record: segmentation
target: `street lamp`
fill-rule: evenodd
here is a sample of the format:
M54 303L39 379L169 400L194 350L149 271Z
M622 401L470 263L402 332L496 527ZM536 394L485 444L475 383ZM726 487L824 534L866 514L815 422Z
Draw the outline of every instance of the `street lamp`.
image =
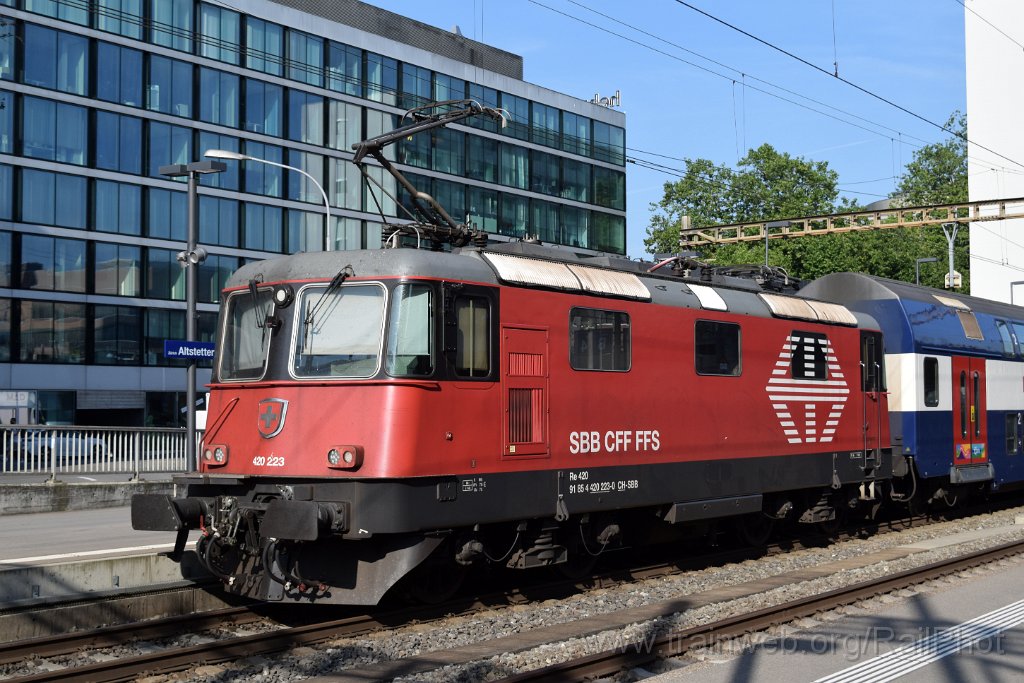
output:
M333 250L333 245L330 208L328 198L325 191L317 180L307 172L299 168L276 162L236 152L225 150L214 149L205 151L204 156L206 157L239 161L252 161L298 172L310 180L317 188L321 194L325 206L327 240L326 251Z
M938 258L934 257L928 257L924 258L920 258L916 259L915 264L915 284L920 286L920 265L923 263L934 263L938 262Z
M200 175L224 172L228 169L223 162L211 161L199 161L186 164L176 164L161 166L158 171L161 175L172 178L188 177L188 214L186 250L178 253L177 259L186 270L186 342L197 342L197 271L199 266L206 258L206 251L198 246L198 179ZM196 453L196 361L192 356L187 367L186 455L188 471L198 470Z

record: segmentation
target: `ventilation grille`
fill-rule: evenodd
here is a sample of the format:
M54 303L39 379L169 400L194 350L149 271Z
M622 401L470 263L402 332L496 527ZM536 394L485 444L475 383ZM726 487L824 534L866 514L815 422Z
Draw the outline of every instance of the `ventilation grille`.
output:
M518 388L509 390L509 444L523 444L543 442L543 390L534 388Z

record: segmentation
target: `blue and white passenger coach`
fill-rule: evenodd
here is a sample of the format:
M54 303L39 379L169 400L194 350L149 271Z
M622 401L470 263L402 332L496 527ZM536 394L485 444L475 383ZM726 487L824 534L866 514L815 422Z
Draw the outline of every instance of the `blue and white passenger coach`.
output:
M840 273L819 278L802 289L800 295L844 304L850 309L871 315L883 331L895 472L916 475L915 483L925 487L923 499L954 501L960 492L982 488L1007 488L1024 483L1024 357L1024 308L963 295L860 274Z

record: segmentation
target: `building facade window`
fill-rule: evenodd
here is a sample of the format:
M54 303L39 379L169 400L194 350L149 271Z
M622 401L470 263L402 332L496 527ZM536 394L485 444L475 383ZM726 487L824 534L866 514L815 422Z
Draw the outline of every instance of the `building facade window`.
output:
M434 130L432 165L433 170L459 176L464 176L466 168L465 157L465 141L466 135L461 131L448 128L440 128Z
M192 116L192 90L193 70L190 64L150 54L146 95L146 107L150 110L187 118Z
M192 153L192 137L190 129L179 126L149 121L149 176L162 178L159 172L159 168L164 165L175 164L187 164L193 160Z
M625 217L617 216L596 211L591 214L592 237L591 248L616 254L625 254Z
M244 206L244 239L243 246L248 249L281 253L283 244L283 210L279 207L256 203L246 202Z
M466 215L466 201L465 188L464 184L439 179L435 179L433 183L433 191L435 199L456 222L462 222Z
M199 196L199 243L232 247L238 246L239 226L238 204L237 200L207 196Z
M555 155L531 149L530 158L530 191L557 197L560 193L559 166L559 158Z
M561 220L563 228L563 237L564 243L574 247L589 248L589 232L590 210L567 206L561 206Z
M243 172L244 188L246 192L274 197L281 197L283 190L282 180L283 174L283 169L267 164L246 160L243 164ZM283 164L283 149L279 146L246 140L244 146L246 154L252 157Z
M245 67L280 77L283 73L283 28L278 25L247 16L245 20L246 28L246 52Z
M563 112L562 131L563 129L562 149L567 152L583 156L590 156L591 151L590 132L590 118L568 112Z
M353 144L360 142L364 139L362 133L362 107L337 100L329 100L328 107L328 145L333 149L350 152Z
M286 248L288 253L296 253L302 251L323 251L324 235L323 214L290 209L287 212L287 241Z
M13 340L11 335L12 301L8 298L0 298L0 362L9 362L12 357L12 344Z
M288 64L287 75L289 79L315 86L323 86L322 74L323 70L323 39L317 36L310 35L290 28L287 32L288 50Z
M173 359L167 359L164 355L164 340L184 339L186 333L185 324L185 311L150 308L145 311L145 325L143 359L144 364L148 366L171 365L184 365L185 361Z
M199 116L200 120L210 123L231 127L238 127L239 113L239 79L237 75L202 67L199 70L200 83L199 92Z
M329 41L328 70L328 88L350 95L357 96L362 96L362 67L363 55L361 49Z
M93 363L100 365L139 365L141 357L140 340L142 336L142 309L125 306L95 305L93 309L93 328L94 342Z
M56 238L38 235L23 234L21 238L21 272L19 286L24 289L79 292L86 292L86 280L87 266L86 241Z
M96 12L96 28L100 30L121 35L130 38L141 39L143 22L142 17L142 0L95 0Z
M437 101L462 100L466 99L466 85L465 81L445 74L435 73L433 80L433 100Z
M98 231L141 236L142 192L141 186L98 179L93 182L93 228Z
M177 261L176 251L154 248L148 248L146 254L146 270L145 291L147 298L166 299L183 301L185 297L185 271Z
M594 120L593 125L593 158L618 165L625 165L625 144L624 140L625 134L622 128Z
M283 90L280 86L253 79L245 79L245 90L244 128L249 131L272 136L281 137L283 129Z
M96 93L98 98L105 101L136 107L142 107L143 79L143 56L140 51L125 47L121 47L100 41L96 46Z
M199 267L197 276L199 301L203 303L216 303L220 301L221 291L229 278L239 266L239 258L221 255L210 255Z
M499 106L499 100L498 91L492 88L473 83L468 83L468 98L478 103L485 107L497 109ZM466 125L488 131L493 132L497 132L500 128L498 122L488 116L475 116L465 120Z
M324 140L323 130L324 98L320 96L298 90L288 89L288 136L290 140L316 145L322 145Z
M141 148L142 140L142 119L130 116L125 116L103 111L97 111L95 121L95 165L99 168L126 173L141 174L142 170Z
M292 200L319 204L323 204L323 196L316 184L306 176L300 173L291 172L287 174L287 185L288 189L287 198ZM290 149L287 155L287 165L301 169L310 175L322 188L325 184L323 176L324 168L324 159L322 155Z
M21 170L20 217L22 222L80 229L85 229L87 224L86 202L87 196L87 180L83 177L25 168Z
M533 101L531 108L531 142L551 147L560 147L560 120L561 112L556 108Z
M0 287L7 288L11 287L12 281L14 263L13 260L13 236L11 232L4 231L0 231Z
M24 24L24 83L31 85L47 88L78 95L85 95L89 93L88 70L89 41L85 37L29 24Z
M149 0L149 15L151 19L150 32L150 41L155 44L185 52L192 52L193 10L194 0Z
M567 158L562 158L562 174L561 197L581 202L589 202L590 196L591 176L590 178L591 166L586 163Z
M24 0L24 9L27 11L79 24L84 26L88 25L88 15L86 6L78 3L62 2L58 0Z
M374 101L393 106L397 104L398 80L398 62L394 59L373 53L366 52L366 67L365 98Z
M334 224L334 236L335 241L334 246L334 250L354 250L363 248L362 229L362 221L350 218L338 218L332 217Z
M466 176L471 179L491 183L497 183L497 176L499 153L498 141L492 139L470 134L467 138L467 161Z
M17 24L12 21L8 21L0 32L0 81L5 80L15 80L15 66L17 31Z
M482 230L489 233L498 233L498 216L499 196L496 191L477 187L468 187L468 201L467 210L469 222L475 229Z
M501 107L507 114L507 121L504 130L505 134L521 140L530 140L530 103L527 99L506 93L501 93Z
M521 238L526 236L529 219L529 198L502 192L501 196L498 229L499 234Z
M187 196L185 192L174 191L152 187L147 189L147 233L149 237L182 241L186 240L187 212Z
M594 203L599 206L625 211L625 176L622 172L595 166L593 169Z
M199 25L200 55L231 64L239 64L240 15L236 12L224 8L200 3Z
M84 165L88 157L88 112L86 108L33 97L22 97L21 107L23 139L22 154L27 157L80 165Z
M392 217L397 215L397 204L393 198L397 196L397 181L390 173L385 173L383 168L372 166L364 167L368 178L363 184L364 195L363 202L363 209L368 212ZM368 244L366 248L374 248Z
M198 144L197 155L202 156L209 150L222 150L234 152L238 152L240 145L239 139L233 136L201 131L198 137ZM227 170L223 172L204 174L200 175L200 185L238 191L240 186L239 173L239 164L235 162L226 163Z
M559 214L559 205L551 202L535 199L530 199L530 220L529 227L530 233L544 242L561 243L561 236Z
M57 302L23 300L20 305L19 358L22 362L68 363L81 363L85 360L86 338L86 306L82 304Z
M408 63L402 63L401 82L401 99L398 107L405 109L411 109L431 102L432 96L432 79L431 70Z
M94 271L95 275L94 288L95 293L108 295L136 297L141 294L141 248L136 246L96 242L94 246Z
M0 90L0 153L13 154L14 150L14 121L15 99L13 93Z
M357 211L362 210L361 196L362 178L359 168L346 159L330 159L330 189L328 193L332 207L339 207Z
M530 179L529 172L529 150L519 146L502 143L500 147L500 182L504 185L524 190L528 188Z
M11 220L13 213L13 177L14 173L12 167L8 165L0 165L0 220Z
M370 139L386 133L390 132L396 128L398 124L398 117L392 114L374 109L365 108L365 139ZM397 161L397 151L398 145L388 145L383 150L383 154L385 158L391 161Z

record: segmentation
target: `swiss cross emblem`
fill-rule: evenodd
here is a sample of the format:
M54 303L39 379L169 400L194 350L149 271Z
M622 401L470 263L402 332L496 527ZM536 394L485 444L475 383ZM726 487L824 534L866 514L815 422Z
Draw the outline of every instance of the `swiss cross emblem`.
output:
M268 439L274 437L281 432L284 427L285 423L288 405L288 401L283 399L273 398L268 398L260 401L258 405L258 429L261 436Z
M793 332L784 342L766 389L780 424L789 443L828 443L833 441L850 390L835 354L831 341L824 334Z

